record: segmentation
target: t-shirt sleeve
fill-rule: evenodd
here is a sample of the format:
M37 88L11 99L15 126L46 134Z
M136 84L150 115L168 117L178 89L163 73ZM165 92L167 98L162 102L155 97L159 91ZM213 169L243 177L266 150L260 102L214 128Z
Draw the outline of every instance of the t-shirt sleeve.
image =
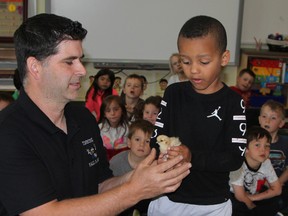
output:
M232 185L243 186L244 184L243 173L244 173L242 165L238 170L232 171L230 173L230 177L229 175L230 179L229 184Z
M274 169L270 160L271 159L267 159L263 164L265 168L266 172L266 177L268 182L271 183L275 182L278 178Z

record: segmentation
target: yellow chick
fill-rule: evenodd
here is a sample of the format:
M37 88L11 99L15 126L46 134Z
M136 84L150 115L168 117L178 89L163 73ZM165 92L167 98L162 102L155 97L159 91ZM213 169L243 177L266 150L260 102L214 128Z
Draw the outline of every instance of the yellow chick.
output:
M178 137L169 137L165 135L158 135L156 141L157 139L157 143L158 143L160 148L160 152L164 154L167 153L167 149L170 147L175 146L180 146L181 144L181 142Z

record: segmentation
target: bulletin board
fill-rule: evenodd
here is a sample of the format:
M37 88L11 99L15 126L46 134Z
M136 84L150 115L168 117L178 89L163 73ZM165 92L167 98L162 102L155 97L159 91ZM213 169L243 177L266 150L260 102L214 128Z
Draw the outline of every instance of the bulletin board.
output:
M29 0L0 0L0 42L5 43L9 43L13 42L13 35L15 31L27 17L27 1Z

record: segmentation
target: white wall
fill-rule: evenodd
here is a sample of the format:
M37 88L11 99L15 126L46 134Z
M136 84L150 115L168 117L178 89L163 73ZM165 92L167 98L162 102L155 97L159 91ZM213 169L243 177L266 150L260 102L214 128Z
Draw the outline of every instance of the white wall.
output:
M241 40L241 47L250 48L254 48L255 46L254 35L257 39L261 39L264 43L264 49L265 47L265 41L268 34L273 33L280 32L278 33L288 34L288 15L287 11L288 7L288 0L244 0L244 5L243 18ZM228 85L235 85L238 67L234 66L228 66L223 72L222 80ZM88 72L86 77L82 80L82 89L80 94L79 99L83 99L85 97L85 93L89 85L88 75L96 75L98 70L94 69L92 64L88 64L86 68ZM150 83L162 77L167 71L127 71L127 73L135 72L144 74L147 78ZM158 87L158 83L149 84L148 89L149 93L153 94ZM38 2L40 6L43 5L45 0L33 0ZM223 7L223 14L229 9ZM117 74L118 75L125 77L125 75Z
M245 0L244 2L243 23L241 44L255 44L254 36L258 39L265 43L267 36L272 33L275 34L275 33L288 34L288 15L287 11L288 7L288 0Z

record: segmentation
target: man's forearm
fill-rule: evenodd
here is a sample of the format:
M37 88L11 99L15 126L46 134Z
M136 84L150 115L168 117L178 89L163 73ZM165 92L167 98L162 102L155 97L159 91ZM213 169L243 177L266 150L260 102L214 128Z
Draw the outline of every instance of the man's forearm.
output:
M99 194L86 197L80 198L69 199L61 201L52 201L20 214L22 216L37 216L41 215L58 216L80 216L97 215L106 216L116 215L133 205L137 203L140 199L135 192L131 191L131 187L126 183L118 187Z
M114 177L106 180L100 184L99 185L99 193L101 193L118 186L128 181L130 178L133 172L134 171L131 171L121 176Z

